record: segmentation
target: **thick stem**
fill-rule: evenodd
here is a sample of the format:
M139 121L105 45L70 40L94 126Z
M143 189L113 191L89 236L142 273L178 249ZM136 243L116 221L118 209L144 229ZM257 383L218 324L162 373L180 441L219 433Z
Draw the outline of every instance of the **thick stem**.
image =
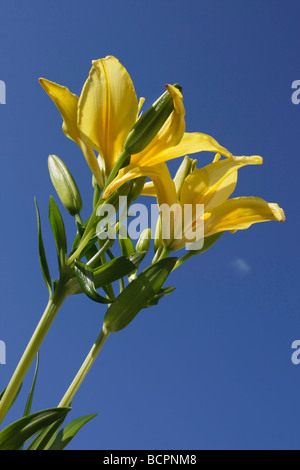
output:
M50 297L46 308L29 342L10 381L0 402L0 423L2 422L15 398L22 383L46 335L66 297L65 280L60 280L56 287L54 294Z
M76 375L64 396L60 402L58 406L60 407L69 406L71 402L90 369L92 366L110 333L102 328L100 333L90 351Z

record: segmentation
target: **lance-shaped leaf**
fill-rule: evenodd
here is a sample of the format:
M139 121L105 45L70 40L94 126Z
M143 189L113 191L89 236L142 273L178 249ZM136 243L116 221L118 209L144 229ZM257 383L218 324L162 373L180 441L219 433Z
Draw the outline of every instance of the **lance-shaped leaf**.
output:
M26 449L27 450L49 450L49 449L56 437L57 433L61 427L65 419L65 415L62 418L58 420L46 427L42 429L30 443Z
M91 299L96 302L100 303L104 303L104 304L112 302L112 300L104 297L100 295L97 291L94 283L93 270L83 263L79 261L75 261L74 266L75 274L79 284L84 293Z
M161 290L145 305L145 308L147 308L158 304L159 300L164 297L170 294L175 291L175 288L173 287L166 287L166 288L159 289Z
M159 261L146 269L124 289L113 304L107 310L104 320L104 326L107 331L111 333L119 331L126 327L143 308L157 295L165 281L171 272L175 265L177 258L167 258Z
M53 408L37 412L24 417L19 420L12 423L0 432L0 450L18 450L28 440L45 427L64 417L72 409L68 407L63 407L59 408Z
M38 248L40 264L41 269L44 280L50 296L51 296L52 292L52 287L51 278L49 270L45 252L42 236L41 225L40 215L39 210L36 199L35 198L35 203L37 219L38 241Z
M33 380L32 384L27 400L24 412L24 416L26 416L30 414L32 403L37 377L39 365L39 352L37 352L36 363L35 371Z
M96 289L100 288L108 284L118 280L137 268L144 257L144 253L137 253L129 257L118 257L110 261L99 267L92 269L93 273L93 278L94 284ZM79 283L76 277L67 282L67 289L68 295L80 294L80 293L84 292Z
M91 414L76 419L71 422L64 427L58 434L55 440L51 446L50 445L50 450L63 450L69 443L74 437L81 428L89 421L94 418L98 414Z
M49 218L53 233L57 249L57 252L59 263L60 268L64 267L66 261L67 253L67 244L65 228L63 220L59 210L52 196L51 195L49 205Z

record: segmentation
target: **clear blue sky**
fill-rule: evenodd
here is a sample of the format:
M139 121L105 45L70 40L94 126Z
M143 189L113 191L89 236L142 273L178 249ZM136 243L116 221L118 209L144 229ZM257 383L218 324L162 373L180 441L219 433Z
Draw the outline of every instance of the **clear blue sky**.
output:
M34 201L36 195L40 207L46 248L53 277L56 273L56 257L47 217L49 196L54 193L47 169L47 154L57 154L68 164L81 190L85 204L83 215L88 215L91 200L90 173L79 149L62 132L60 115L37 81L41 76L66 86L79 95L93 59L114 55L124 64L133 79L138 96L146 96L148 105L161 93L165 83L179 82L183 86L187 130L209 133L236 155L262 155L264 166L241 169L236 195L254 195L279 204L285 211L287 219L284 224L274 223L256 225L246 231L226 235L208 253L193 259L172 275L168 282L177 290L155 308L146 310L125 330L110 337L96 363L73 402L72 418L96 412L100 415L79 432L69 449L300 449L299 402L300 367L291 363L291 343L300 338L299 286L299 135L300 107L291 103L292 82L300 78L299 47L299 22L300 6L298 1L217 0L103 1L15 1L1 2L0 57L0 79L5 81L7 89L6 104L0 106L1 198L1 254L0 339L6 342L8 364L0 366L0 389L5 387L38 321L47 301L47 294L39 268ZM102 322L104 309L83 297L67 299L40 352L40 370L33 410L56 406L88 351ZM32 368L19 399L5 421L5 425L20 415L33 373ZM71 238L73 231L72 218L65 212L66 224ZM207 155L199 155L199 165L208 163ZM172 172L180 161L170 164Z

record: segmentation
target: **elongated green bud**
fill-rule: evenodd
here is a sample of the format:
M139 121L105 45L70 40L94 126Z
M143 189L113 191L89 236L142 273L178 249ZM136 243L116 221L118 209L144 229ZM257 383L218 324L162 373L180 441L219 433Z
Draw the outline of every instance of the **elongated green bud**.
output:
M149 249L151 242L151 230L149 227L142 232L136 245L136 252L147 252Z
M129 134L124 145L125 150L131 155L141 152L152 140L154 138L174 109L173 99L167 90L163 95L155 101L152 105L138 120ZM181 85L176 84L172 85L182 91Z
M80 193L75 181L73 177L68 169L61 159L55 155L50 155L48 158L48 166L51 180L58 195L62 203L69 213L73 216L81 212L82 206L82 201Z

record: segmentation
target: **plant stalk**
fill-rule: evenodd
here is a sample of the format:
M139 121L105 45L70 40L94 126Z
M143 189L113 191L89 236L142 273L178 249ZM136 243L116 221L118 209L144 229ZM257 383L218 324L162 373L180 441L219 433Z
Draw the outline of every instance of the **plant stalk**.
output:
M68 389L57 407L62 407L70 405L75 395L86 376L91 368L103 346L108 337L110 333L103 328L102 327L101 331L91 349Z
M60 279L53 294L50 297L46 308L29 342L20 360L0 402L0 423L2 422L14 400L23 381L31 365L35 358L42 343L67 295L67 291L65 287L65 279Z

